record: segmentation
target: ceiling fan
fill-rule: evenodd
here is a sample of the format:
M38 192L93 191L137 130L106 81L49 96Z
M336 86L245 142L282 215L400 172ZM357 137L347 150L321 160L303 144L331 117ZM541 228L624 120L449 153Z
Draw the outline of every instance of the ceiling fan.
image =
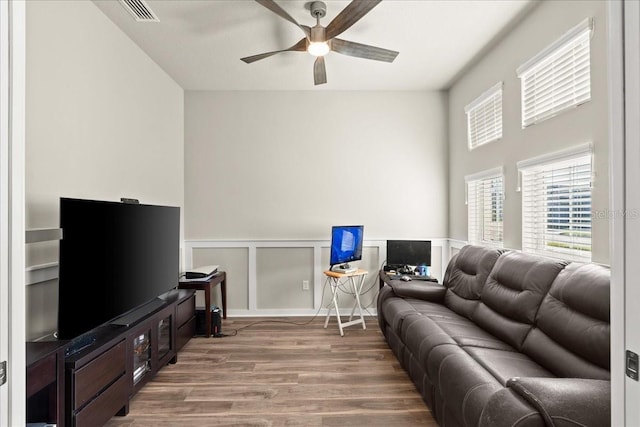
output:
M273 0L255 0L260 4L300 28L306 36L289 48L241 58L246 63L251 63L269 57L278 53L292 51L306 51L317 58L314 63L314 82L316 86L327 82L324 55L331 51L350 56L373 60L388 62L393 62L399 52L363 44L345 40L336 37L349 28L383 0L354 0L345 7L326 27L320 26L320 19L326 15L326 4L321 1L314 1L310 3L310 13L316 20L316 25L311 27L300 24Z

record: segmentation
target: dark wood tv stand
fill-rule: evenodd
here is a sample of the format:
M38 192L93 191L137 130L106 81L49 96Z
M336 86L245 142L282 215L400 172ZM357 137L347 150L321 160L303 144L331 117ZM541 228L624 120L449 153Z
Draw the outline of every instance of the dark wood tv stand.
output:
M177 362L178 353L195 333L195 291L176 289L161 296L165 304L126 326L105 325L93 330L96 339L94 343L73 355L65 355L71 341L27 342L27 422L46 422L65 427L102 426L115 415L125 416L129 410L129 401L165 364Z

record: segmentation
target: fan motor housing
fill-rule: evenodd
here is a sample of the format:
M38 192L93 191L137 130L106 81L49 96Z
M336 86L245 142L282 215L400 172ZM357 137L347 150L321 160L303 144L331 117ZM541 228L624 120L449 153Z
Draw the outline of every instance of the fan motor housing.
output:
M325 28L319 25L310 28L310 41L314 43L321 43L326 41L325 34Z
M321 18L325 16L326 14L326 5L324 2L320 1L313 1L310 5L310 12L312 17L317 18Z

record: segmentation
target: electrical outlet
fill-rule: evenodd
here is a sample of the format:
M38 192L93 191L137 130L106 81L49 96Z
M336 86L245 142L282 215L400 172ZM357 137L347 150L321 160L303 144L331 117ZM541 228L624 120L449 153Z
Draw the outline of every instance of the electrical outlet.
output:
M309 281L307 280L303 280L302 283L302 290L307 291L309 290Z

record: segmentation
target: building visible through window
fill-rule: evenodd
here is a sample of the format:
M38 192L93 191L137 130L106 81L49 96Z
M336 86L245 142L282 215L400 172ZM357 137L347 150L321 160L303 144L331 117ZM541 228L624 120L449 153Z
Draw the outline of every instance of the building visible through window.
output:
M504 180L501 167L465 177L467 189L468 241L473 244L497 246L502 246L503 240Z
M591 231L592 157L589 146L582 146L573 153L567 152L561 155L521 162L518 165L522 181L522 247L523 251L577 261L591 261Z

